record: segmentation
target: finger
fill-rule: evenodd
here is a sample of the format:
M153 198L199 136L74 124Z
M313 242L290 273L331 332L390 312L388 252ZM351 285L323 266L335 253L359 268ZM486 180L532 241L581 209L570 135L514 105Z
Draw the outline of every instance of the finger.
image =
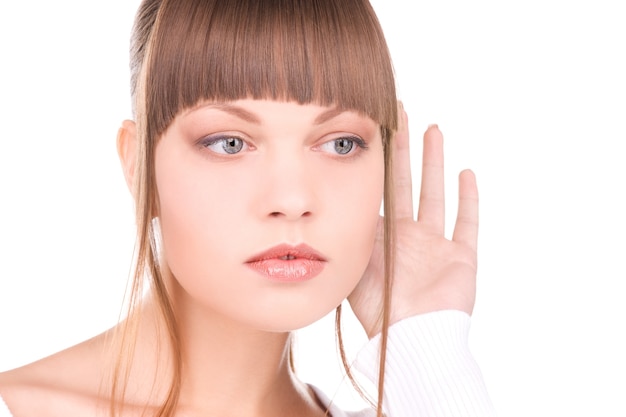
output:
M394 137L395 147L395 152L393 164L394 186L394 190L396 202L396 212L399 219L407 218L414 219L412 188L412 181L410 163L408 121L408 117L403 107L401 102L398 102L398 129Z
M471 170L465 170L459 174L459 204L455 228L453 235L453 240L466 245L475 250L477 249L478 229L478 192L475 175Z
M443 137L437 125L430 125L424 135L421 189L418 216L418 221L428 225L437 233L444 234L445 218L444 175Z

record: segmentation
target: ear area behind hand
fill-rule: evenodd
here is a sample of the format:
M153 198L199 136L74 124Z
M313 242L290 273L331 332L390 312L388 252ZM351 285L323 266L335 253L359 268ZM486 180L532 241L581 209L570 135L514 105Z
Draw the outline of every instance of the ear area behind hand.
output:
M118 131L116 143L118 155L121 163L126 183L131 193L134 197L134 180L137 150L137 134L135 121L130 120L124 120Z

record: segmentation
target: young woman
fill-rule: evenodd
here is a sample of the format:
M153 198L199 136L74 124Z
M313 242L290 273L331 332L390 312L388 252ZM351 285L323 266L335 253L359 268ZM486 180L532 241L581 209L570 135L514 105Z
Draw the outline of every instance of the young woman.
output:
M366 0L144 0L137 14L131 45L132 95L136 120L124 122L118 134L118 150L127 182L136 202L138 232L136 264L128 317L112 330L43 360L0 375L1 416L279 416L346 416L320 391L299 381L292 363L290 332L314 322L335 308L340 318L342 300L347 299L371 340L359 357L356 366L378 386L379 394L359 416L485 416L493 413L480 373L467 348L467 333L475 296L476 250L478 215L476 182L470 170L460 173L458 216L452 241L444 238L443 160L441 132L432 125L425 134L420 203L416 222L414 216L406 113L397 105L392 67L385 42L374 12Z

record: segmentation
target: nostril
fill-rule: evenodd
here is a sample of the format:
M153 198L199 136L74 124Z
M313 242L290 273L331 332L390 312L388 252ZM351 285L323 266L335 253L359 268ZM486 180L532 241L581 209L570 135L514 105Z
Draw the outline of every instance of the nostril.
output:
M269 214L271 218L272 217L280 217L284 215L284 213L275 211L277 212L272 212ZM308 217L312 216L312 212L308 211L305 212L301 214L301 217Z

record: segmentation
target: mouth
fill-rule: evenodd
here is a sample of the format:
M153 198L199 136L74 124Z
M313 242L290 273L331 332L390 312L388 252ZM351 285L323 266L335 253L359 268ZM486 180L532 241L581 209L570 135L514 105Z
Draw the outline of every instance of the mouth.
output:
M271 248L256 255L245 262L246 265L263 276L273 281L286 282L296 282L305 281L313 278L319 274L324 268L327 261L322 255L306 244L302 244L295 246L283 244Z
M324 257L308 245L304 244L300 244L296 246L286 244L282 244L273 247L250 258L247 263L271 259L290 260L301 259L305 259L321 261L327 261Z

